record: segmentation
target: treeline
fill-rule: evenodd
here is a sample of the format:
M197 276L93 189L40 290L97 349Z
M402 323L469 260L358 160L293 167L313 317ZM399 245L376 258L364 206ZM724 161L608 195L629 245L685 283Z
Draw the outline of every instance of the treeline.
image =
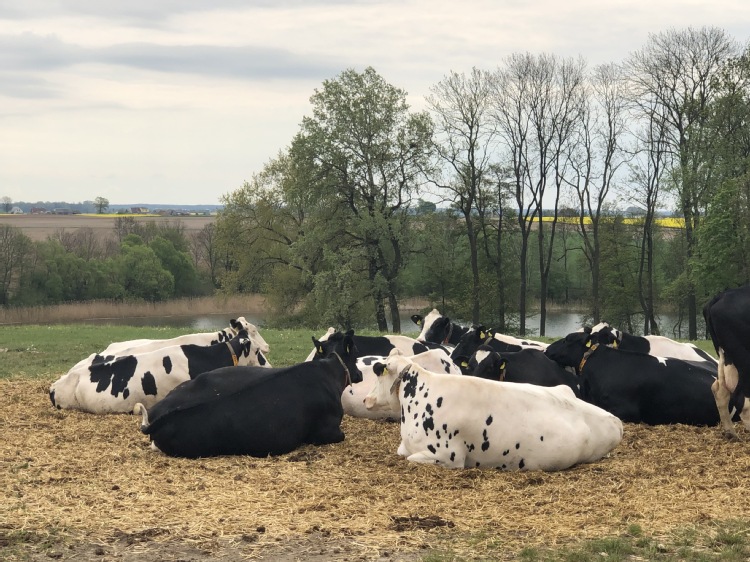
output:
M192 236L188 236L181 221L140 224L132 216L115 219L115 226L110 236L100 236L92 229L60 230L44 241L33 241L18 228L0 224L0 304L7 306L43 305L96 300L141 301L158 301L174 298L212 294L217 286L215 263L211 256L214 251L214 225L210 224Z
M702 303L719 290L749 280L750 226L748 51L719 28L672 30L654 35L625 61L589 68L583 59L563 59L551 54L516 53L502 60L495 70L452 71L431 88L426 111L411 111L405 91L386 82L374 69L348 70L322 84L311 96L311 111L288 146L239 189L225 197L225 209L217 224L219 233L235 242L228 250L232 266L223 280L225 289L267 292L280 314L297 314L310 323L348 326L374 320L381 330L399 330L398 299L415 294L428 295L446 313L469 321L491 323L501 330L527 333L526 316L535 309L540 312L539 334L544 335L548 300L582 299L592 323L605 319L636 332L659 333L659 310L679 311L685 319L686 337L697 338ZM686 224L680 231L661 231L654 222L659 208L674 209ZM619 219L617 209L637 206L641 220L632 226ZM579 218L573 229L555 220L563 210ZM435 212L435 203L448 204L450 212Z

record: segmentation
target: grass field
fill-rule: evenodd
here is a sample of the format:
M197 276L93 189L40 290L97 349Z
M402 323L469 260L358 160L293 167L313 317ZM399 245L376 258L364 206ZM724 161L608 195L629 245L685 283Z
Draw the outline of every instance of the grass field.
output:
M5 224L22 229L23 233L33 240L41 241L60 230L70 231L85 227L90 228L102 235L107 235L114 232L115 220L122 215L105 214L101 215L65 215L43 214L26 214L20 215L0 214L0 225ZM192 216L170 217L131 215L138 223L175 224L178 220L187 232L201 230L205 225L215 222L215 216Z
M114 341L145 337L173 337L185 329L77 326L17 326L0 328L0 489L5 495L0 507L0 560L110 560L152 562L159 560L417 560L636 561L738 561L750 558L750 504L744 501L744 478L750 468L750 443L744 430L742 443L724 442L716 428L626 424L624 441L604 460L555 473L452 470L409 463L395 454L399 439L397 424L345 417L342 425L347 437L343 443L322 447L309 447L275 458L225 457L195 460L173 459L151 451L135 417L124 415L102 416L53 409L47 395L48 385L78 360ZM274 366L290 365L303 359L312 347L310 330L263 330Z

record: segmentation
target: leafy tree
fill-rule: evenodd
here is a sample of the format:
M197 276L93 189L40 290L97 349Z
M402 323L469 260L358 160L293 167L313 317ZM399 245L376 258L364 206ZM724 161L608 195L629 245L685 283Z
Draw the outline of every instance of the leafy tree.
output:
M304 238L311 237L318 245L332 249L344 246L352 250L356 249L363 257L361 274L368 282L368 295L371 300L378 327L382 332L388 329L383 301L388 300L394 332L400 332L396 280L405 263L405 255L408 248L407 212L413 195L420 186L422 170L428 169L432 127L428 114L410 114L405 92L389 84L369 66L362 74L348 69L333 80L328 80L311 97L313 114L303 119L301 130L293 142L291 152L301 167L312 170L312 182L306 189L318 198L323 207L322 215L335 214L340 221L337 225L320 219L310 223ZM344 231L344 237L330 237L331 229ZM348 268L351 264L340 263L337 267Z
M123 242L121 255L114 259L114 271L124 288L124 298L139 299L147 301L158 301L165 300L174 295L175 280L173 275L163 267L160 259L152 249L144 245L139 237L131 234Z
M102 214L108 209L109 205L109 201L106 197L97 196L94 201L94 205L98 214Z
M2 204L2 206L5 212L8 213L11 211L13 204L13 200L8 196L2 196L0 199L0 204Z
M198 288L198 276L189 256L186 252L178 251L171 241L159 236L152 240L149 246L160 260L163 267L172 274L174 281L174 297L180 297L195 295Z

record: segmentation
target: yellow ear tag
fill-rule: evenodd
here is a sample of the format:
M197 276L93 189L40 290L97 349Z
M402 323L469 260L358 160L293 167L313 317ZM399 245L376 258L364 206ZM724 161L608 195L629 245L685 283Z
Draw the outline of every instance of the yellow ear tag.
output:
M416 323L416 324L421 326L422 325L422 321L420 320L419 319Z
M618 348L618 342L615 340L612 345L613 348L616 349Z
M592 347L590 346L592 345L590 339L588 342L587 340L586 347L588 348Z
M384 367L383 371L383 375L387 375L388 374L388 370L387 367Z
M321 355L322 353L323 355L324 351L322 347L321 345L318 349L318 351Z
M506 369L506 363L504 360L503 362L500 366L501 371L502 370Z
M461 363L461 367L463 368L467 368L468 366L468 362L465 362L465 361Z
M485 339L486 337L485 333L484 332L480 332L480 339Z

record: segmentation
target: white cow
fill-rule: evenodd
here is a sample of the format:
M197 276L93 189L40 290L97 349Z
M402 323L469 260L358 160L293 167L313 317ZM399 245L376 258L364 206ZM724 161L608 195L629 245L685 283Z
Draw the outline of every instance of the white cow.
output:
M363 381L346 387L342 395L342 403L345 413L354 417L373 419L385 419L396 420L399 416L398 408L392 410L386 409L371 409L366 406L368 400L374 400L368 397L377 389L377 376L374 370L375 364L385 362L388 357L376 355L370 355L357 358L357 365L362 373ZM444 352L438 349L434 349L415 355L409 356L410 360L428 370L449 374L461 375L461 371Z
M231 341L206 346L189 344L169 347L140 354L125 355L112 360L72 369L52 384L49 393L53 406L62 409L77 409L93 413L130 413L138 402L149 408L154 405L178 385L201 374L224 366L241 365L260 365L258 358L260 351L245 331L241 330Z
M506 470L561 470L579 463L592 462L602 458L620 443L623 432L622 421L604 410L575 398L571 389L564 386L550 388L527 384L490 381L473 377L458 377L429 372L403 356L393 354L387 359L386 368L378 378L378 397L372 408L399 408L401 412L401 442L397 452L412 462L436 464L452 468L481 467L494 467Z

